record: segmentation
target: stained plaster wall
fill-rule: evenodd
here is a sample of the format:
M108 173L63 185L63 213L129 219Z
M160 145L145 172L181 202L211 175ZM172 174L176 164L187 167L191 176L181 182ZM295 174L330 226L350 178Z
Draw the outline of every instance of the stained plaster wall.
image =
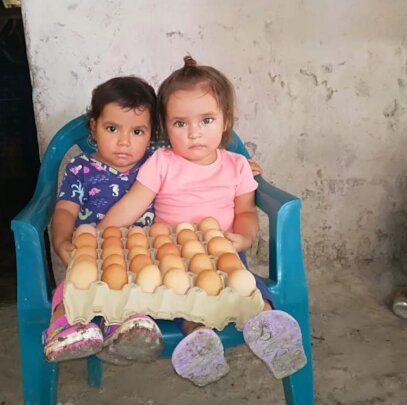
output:
M156 86L175 68L180 67L184 54L191 53L198 62L215 66L224 72L236 87L238 104L236 128L255 158L263 166L266 179L300 197L303 201L302 220L303 244L308 269L329 265L349 266L355 262L399 259L406 244L407 211L406 106L407 78L407 3L403 0L382 1L378 0L257 0L249 3L242 0L171 0L124 0L120 1L92 0L83 1L23 0L23 10L33 88L33 95L41 155L55 131L71 118L85 111L93 87L112 76L136 73ZM259 255L264 255L265 228L263 224Z

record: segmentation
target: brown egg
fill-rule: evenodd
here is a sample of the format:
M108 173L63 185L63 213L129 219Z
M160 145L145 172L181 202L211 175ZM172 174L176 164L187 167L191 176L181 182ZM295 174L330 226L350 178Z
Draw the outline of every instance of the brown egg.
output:
M205 253L200 253L196 254L190 259L188 267L188 271L189 271L195 274L198 274L204 270L214 270L213 262L212 261L209 256Z
M173 243L167 243L163 245L157 250L156 255L157 260L161 261L163 257L169 254L177 255L180 256L180 254L179 250L175 244Z
M73 243L77 249L83 246L90 246L96 249L98 245L97 239L96 236L92 235L88 233L83 233L74 238Z
M69 271L67 275L67 280L73 283L76 288L81 289L85 289L89 288L91 283L97 280L98 275L97 266L93 261L88 261L84 260L75 264Z
M104 249L110 246L116 246L120 248L123 248L123 243L121 239L113 236L105 238L104 238L101 246L102 248L103 249Z
M96 257L84 254L73 258L72 262L72 266L74 266L79 263L83 261L86 261L91 262L96 265L97 265L97 262Z
M256 281L254 276L249 270L239 269L241 270L236 270L230 274L228 276L226 283L226 285L236 291L239 295L244 296L250 296L256 287Z
M195 254L200 253L205 253L205 249L201 242L196 240L190 240L185 243L182 247L181 251L181 255L186 258L192 258Z
M113 264L118 264L125 268L126 266L125 260L123 256L121 255L116 254L112 254L112 255L106 257L106 258L102 263L102 270L104 270L108 267Z
M167 271L163 278L163 284L173 289L175 293L180 295L185 294L190 287L190 280L188 275L183 269L174 268Z
M153 246L156 250L157 249L166 243L173 243L173 241L170 236L166 235L159 235L154 239Z
M110 237L115 237L120 239L122 236L122 234L120 228L115 226L112 226L105 228L102 235L104 239L106 239Z
M127 238L126 246L128 250L130 250L135 246L141 246L147 248L149 248L149 243L147 237L144 235L136 233Z
M120 248L116 246L109 246L102 250L101 255L102 260L104 260L109 256L113 254L117 254L123 256L124 258L124 252L123 248Z
M159 235L170 235L170 230L168 224L157 222L150 226L149 232L149 236L154 237L158 236Z
M187 229L191 230L195 232L195 228L194 225L188 222L182 222L176 226L176 234L177 234L182 231L182 230Z
M128 279L127 273L124 267L118 264L112 264L105 269L102 273L101 280L107 283L110 289L117 290L121 290L126 283L127 285Z
M225 252L227 253L223 253L218 257L217 264L217 269L226 273L231 273L234 271L240 269L244 269L243 264L237 254L229 252Z
M169 255L165 255L160 261L159 264L159 268L161 272L162 275L165 275L168 270L174 268L183 269L181 270L185 271L185 267L183 259L179 256L178 255L168 254Z
M138 272L136 278L136 284L140 286L143 291L147 293L152 293L157 287L161 285L162 279L160 271L158 267L154 265L147 265Z
M228 252L235 252L235 250L233 247L232 242L227 239L223 237L213 237L213 238L209 240L208 245L207 243L208 254L215 256L219 256L223 253Z
M140 234L145 235L145 229L139 226L134 226L129 229L127 236L128 237L132 236L134 234Z
M97 256L97 251L95 248L88 246L83 246L73 251L72 257L74 258L78 257L82 255L86 255L94 257L96 260Z
M221 229L219 223L215 218L211 217L205 217L198 225L198 229L203 233L205 233L207 230L212 229L220 230Z
M195 232L189 229L182 229L177 235L177 243L181 245L184 245L187 241L192 240L198 240L198 238Z
M93 225L87 224L83 224L79 225L74 234L75 236L76 237L83 233L88 233L96 237L97 235L96 229Z
M130 263L129 270L135 273L137 273L145 266L153 264L153 262L150 256L148 255L141 254L137 255L132 259Z
M223 233L221 231L214 229L208 229L204 234L204 240L207 242L214 237L218 236L220 237L224 237Z
M219 294L223 287L222 280L220 276L216 271L210 270L204 270L198 274L195 281L195 285L203 289L207 294L211 296L215 296Z
M135 246L129 250L128 253L128 260L131 261L136 255L141 254L150 255L149 249L146 248L141 246Z

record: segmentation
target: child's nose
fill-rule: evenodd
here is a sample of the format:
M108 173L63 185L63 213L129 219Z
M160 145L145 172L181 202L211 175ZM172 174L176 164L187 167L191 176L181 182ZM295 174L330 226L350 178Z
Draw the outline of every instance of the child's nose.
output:
M200 124L194 124L189 126L189 130L188 135L190 139L194 139L200 137L201 135L201 129L199 125Z
M118 143L120 145L126 145L130 144L130 134L126 132L121 132L120 134L119 132Z

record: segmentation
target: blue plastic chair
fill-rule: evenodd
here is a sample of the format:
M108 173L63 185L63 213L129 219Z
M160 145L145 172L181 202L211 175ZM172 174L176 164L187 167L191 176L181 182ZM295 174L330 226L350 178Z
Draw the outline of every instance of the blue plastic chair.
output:
M42 161L36 189L33 197L26 207L12 220L11 227L14 232L17 260L18 320L20 341L22 376L24 403L32 405L56 404L57 392L58 364L49 363L45 360L42 343L42 331L48 327L51 308L52 278L47 261L44 237L56 201L58 172L62 160L67 151L75 144L82 150L88 152L93 150L83 115L66 124L54 137L49 144ZM312 358L308 309L308 294L301 247L300 226L300 211L301 203L299 199L267 183L261 176L256 176L259 186L256 192L256 205L267 214L269 219L269 279L264 279L273 295L273 304L276 308L290 313L300 324L303 336L303 342L308 362L305 367L293 375L283 380L286 403L298 405L313 405L313 393ZM182 337L181 333L173 321L159 321L159 325L164 335L165 345L162 355L168 357ZM88 384L92 386L100 386L102 381L102 364L94 355L87 359ZM225 348L244 343L242 333L236 330L233 325L228 325L220 334ZM235 133L227 149L249 157L248 151Z

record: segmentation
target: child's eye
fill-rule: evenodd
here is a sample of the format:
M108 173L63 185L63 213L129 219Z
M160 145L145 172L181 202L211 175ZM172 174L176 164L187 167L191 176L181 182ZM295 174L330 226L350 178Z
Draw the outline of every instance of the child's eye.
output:
M140 129L134 129L133 132L134 135L139 136L144 134L144 131Z
M114 126L110 125L106 127L107 132L113 133L116 132L117 128Z
M174 124L174 126L181 128L183 128L185 126L185 122L180 120L177 120Z
M208 117L204 118L202 122L206 125L212 123L214 120L215 119L211 117Z

